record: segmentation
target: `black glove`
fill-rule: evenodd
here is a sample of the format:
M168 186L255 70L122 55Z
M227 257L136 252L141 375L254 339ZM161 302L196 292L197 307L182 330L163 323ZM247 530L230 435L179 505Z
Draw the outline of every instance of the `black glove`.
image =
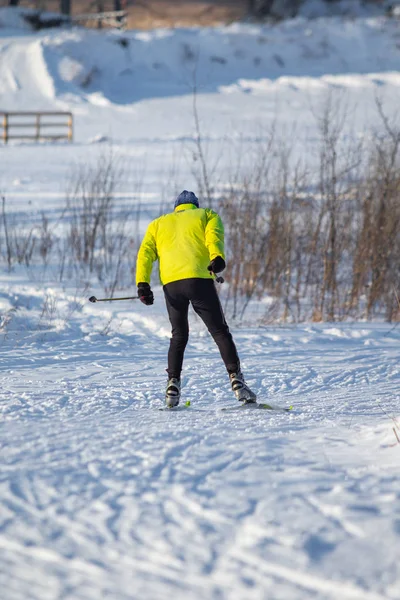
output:
M146 305L152 305L154 302L154 296L149 284L141 282L142 283L138 283L137 290L138 296L141 302Z
M220 256L216 256L210 263L207 268L210 272L216 273L220 273L221 272L225 269L226 265L225 260Z

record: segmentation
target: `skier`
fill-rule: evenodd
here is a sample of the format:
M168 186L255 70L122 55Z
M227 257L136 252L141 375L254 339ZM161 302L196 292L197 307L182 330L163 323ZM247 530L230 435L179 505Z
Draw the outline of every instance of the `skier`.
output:
M166 305L172 329L172 334L168 354L168 380L165 399L167 406L171 408L179 404L181 392L181 372L185 349L189 335L188 314L189 302L204 322L217 345L229 375L232 389L237 399L245 403L256 403L256 394L245 384L236 347L226 322L215 286L214 275L225 270L224 247L224 231L221 219L217 213L208 208L199 208L199 202L195 193L185 190L175 200L174 211L158 218L151 222L148 227L138 252L136 268L136 282L139 299L146 305L153 305L154 296L150 286L150 281L153 263L158 259L160 279L163 286Z

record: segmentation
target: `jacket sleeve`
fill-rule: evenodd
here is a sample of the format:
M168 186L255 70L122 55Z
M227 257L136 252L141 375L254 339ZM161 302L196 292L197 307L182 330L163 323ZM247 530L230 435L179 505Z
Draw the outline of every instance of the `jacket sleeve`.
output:
M153 263L158 259L155 236L155 225L153 221L148 227L139 249L137 257L136 268L136 284L143 282L150 284Z
M222 221L219 215L210 209L206 209L207 216L207 220L205 232L205 244L209 252L210 260L213 260L216 256L220 256L225 260L224 241L224 229Z

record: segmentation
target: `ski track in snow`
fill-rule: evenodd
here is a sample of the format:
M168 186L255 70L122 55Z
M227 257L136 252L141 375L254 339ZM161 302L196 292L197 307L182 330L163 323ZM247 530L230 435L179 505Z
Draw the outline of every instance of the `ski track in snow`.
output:
M399 598L400 480L398 476L399 449L392 430L399 403L398 330L387 325L283 327L238 330L234 332L249 383L271 402L294 405L293 414L258 412L223 413L220 408L234 402L219 357L209 337L196 332L195 323L185 362L184 393L193 406L181 412L159 412L165 382L164 371L167 343L148 327L147 339L126 337L123 347L114 340L86 339L3 344L8 367L0 378L2 389L0 527L1 585L3 599L97 599L103 597L123 599L208 598L262 599L334 598L375 600ZM146 345L156 348L152 356Z

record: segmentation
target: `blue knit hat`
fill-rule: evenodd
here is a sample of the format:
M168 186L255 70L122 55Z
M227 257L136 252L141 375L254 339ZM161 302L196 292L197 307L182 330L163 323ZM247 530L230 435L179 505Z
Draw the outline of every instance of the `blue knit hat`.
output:
M182 204L189 204L187 203L194 204L198 209L199 207L199 203L198 199L194 193L190 191L184 190L179 195L176 199L174 204L174 208Z

